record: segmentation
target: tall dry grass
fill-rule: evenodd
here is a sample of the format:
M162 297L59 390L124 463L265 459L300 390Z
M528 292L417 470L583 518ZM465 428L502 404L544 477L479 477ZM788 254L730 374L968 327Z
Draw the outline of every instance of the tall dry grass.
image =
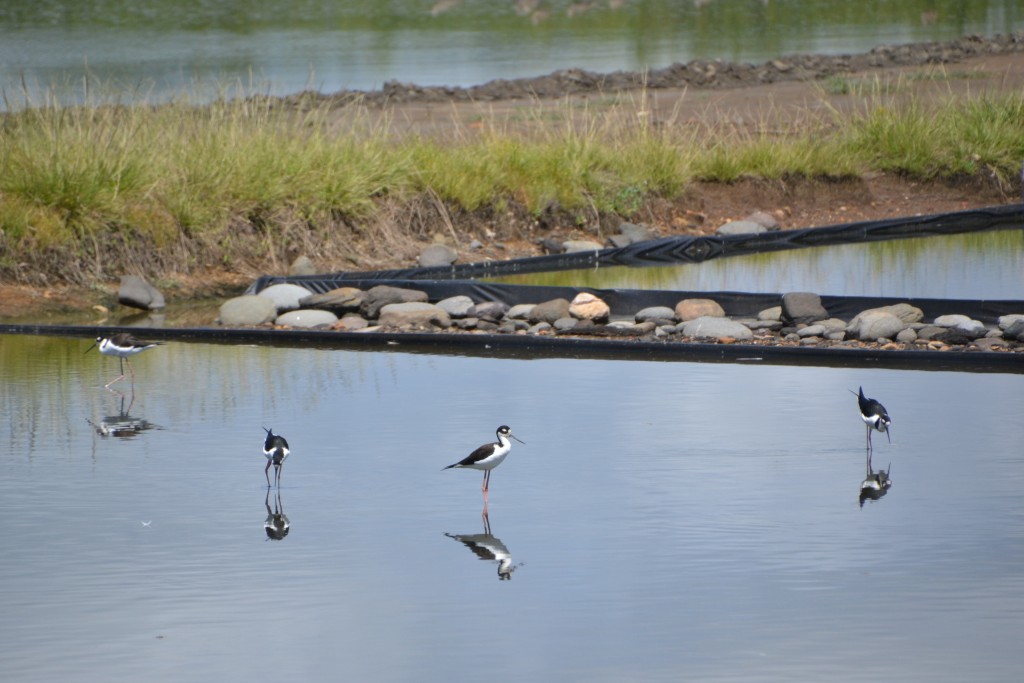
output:
M694 180L730 182L739 178L854 177L869 171L932 179L983 173L1008 186L1017 176L1024 153L1024 97L1018 94L949 99L928 105L879 90L852 114L826 112L790 125L727 125L710 113L700 122L650 118L644 94L584 105L539 103L514 119L483 118L471 129L454 125L447 134L395 132L387 116L354 103L340 109L320 100L289 102L257 95L227 96L200 107L183 98L167 104L90 102L80 106L61 106L55 98L0 116L0 276L7 280L89 282L129 271L165 275L213 267L243 269L253 264L282 263L297 252L317 255L341 268L372 267L410 249L412 241L439 230L455 231L451 216L476 214L484 222L503 212L528 219L555 212L571 224L586 225L610 215L629 218L652 198L675 198Z

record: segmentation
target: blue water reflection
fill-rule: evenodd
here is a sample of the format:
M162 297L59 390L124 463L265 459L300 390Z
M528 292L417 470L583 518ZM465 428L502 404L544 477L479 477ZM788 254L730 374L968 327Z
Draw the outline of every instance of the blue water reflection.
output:
M0 575L7 596L0 622L5 638L0 667L4 680L65 681L88 675L102 681L271 679L462 680L485 667L496 680L732 680L1009 680L1019 671L1017 631L1024 618L1024 453L1011 446L1024 438L1019 403L1024 377L1014 375L583 360L524 360L171 343L137 358L132 414L160 426L128 439L104 438L91 424L120 410L120 396L102 388L110 366L80 352L90 340L2 336L0 410L11 418L2 463L0 513L6 521ZM892 463L893 487L885 498L861 508L857 497L865 469L863 424L848 389L860 386L884 402L893 420L893 444L875 443L876 465ZM439 472L508 423L523 440L493 476L485 522L478 472ZM261 426L272 424L288 437L292 452L280 491L266 491ZM276 509L290 520L286 539L271 542L265 525ZM496 580L502 548L513 558L514 580ZM479 562L465 541L491 544L496 558Z
M965 0L950 8L925 0L852 6L827 0L793 0L785 3L749 2L674 2L662 0L630 0L626 2L498 2L479 0L433 4L410 0L384 3L318 0L290 4L287 11L267 0L245 3L147 1L142 7L129 3L105 3L101 12L87 4L36 0L8 0L0 6L0 81L7 97L17 101L25 84L35 100L50 86L69 85L69 96L83 96L82 77L91 76L93 97L103 86L118 91L121 97L160 101L189 92L203 99L217 94L218 87L241 85L247 89L282 94L303 90L378 89L389 79L426 85L468 86L496 79L534 76L572 67L601 72L654 69L697 58L761 62L792 53L860 53L884 44L952 39L971 34L992 35L1017 29L1024 16L1015 0Z
M971 234L933 236L859 244L838 245L714 259L703 263L641 268L619 266L493 278L500 282L543 285L566 285L602 288L762 292L811 291L829 295L958 299L1024 300L1024 228Z

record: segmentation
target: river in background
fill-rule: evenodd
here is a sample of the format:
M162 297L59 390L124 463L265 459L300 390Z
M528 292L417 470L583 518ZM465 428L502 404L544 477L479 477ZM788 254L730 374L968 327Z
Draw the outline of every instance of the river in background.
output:
M39 99L48 90L67 102L82 98L86 79L92 96L132 101L158 101L181 96L203 99L234 89L284 94L303 90L378 89L389 80L424 85L470 86L499 78L531 77L573 67L599 72L659 68L697 58L758 62L793 53L863 53L878 45L952 39L969 34L989 35L1014 31L1024 23L1024 7L1016 0L867 0L855 3L832 0L605 0L589 2L562 0L463 0L366 2L309 0L284 4L268 0L238 2L155 0L129 1L7 0L0 4L0 81L8 108Z

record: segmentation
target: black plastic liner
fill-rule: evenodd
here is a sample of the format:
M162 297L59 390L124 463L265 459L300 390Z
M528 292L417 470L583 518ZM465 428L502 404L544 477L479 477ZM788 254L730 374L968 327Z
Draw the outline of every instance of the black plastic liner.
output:
M506 275L615 266L641 267L685 263L700 263L711 259L801 248L986 231L998 229L1024 229L1024 205L1018 204L955 213L844 224L825 227L730 236L677 236L642 242L624 247L510 260L460 264L443 267L396 269L380 271L325 274L306 276L262 276L249 287L249 293L255 293L272 284L291 282L319 292L350 284L354 280L455 280L497 277Z
M350 333L316 330L275 330L264 328L187 328L177 329L132 327L132 333L147 340L231 344L258 344L284 347L457 355L471 357L530 359L554 358L627 361L710 362L913 370L1024 374L1024 354L974 351L884 351L876 349L763 346L747 344L717 344L596 338L576 338L523 335L417 333ZM0 334L26 334L79 337L89 341L98 336L124 331L123 327L88 326L0 325Z

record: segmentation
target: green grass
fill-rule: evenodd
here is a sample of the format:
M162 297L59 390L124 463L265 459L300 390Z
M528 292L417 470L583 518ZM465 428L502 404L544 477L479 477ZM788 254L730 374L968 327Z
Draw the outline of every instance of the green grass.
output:
M767 125L746 128L666 122L651 126L641 103L627 97L601 101L593 108L539 106L502 121L486 119L448 134L394 133L387 117L354 105L340 111L314 102L297 108L266 97L228 98L200 108L183 101L157 106L144 103L61 107L51 102L0 117L0 278L89 281L141 270L154 277L206 267L283 260L298 250L341 261L393 249L425 222L423 206L443 205L446 214L511 211L533 218L554 211L579 224L608 213L630 219L652 198L675 198L694 180L731 182L741 178L852 177L868 172L886 172L926 180L985 173L1008 185L1015 181L1024 152L1024 96L1010 95L955 98L930 106L876 92L857 113L822 117L799 128L769 131Z

